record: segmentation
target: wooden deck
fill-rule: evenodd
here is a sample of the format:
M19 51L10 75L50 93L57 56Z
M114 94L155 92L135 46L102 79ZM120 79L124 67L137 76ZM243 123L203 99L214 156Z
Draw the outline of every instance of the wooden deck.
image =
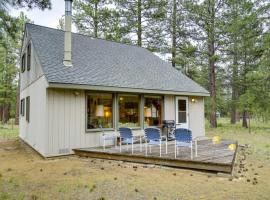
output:
M219 172L231 173L233 169L233 166L237 150L237 141L223 140L218 144L213 144L211 140L204 140L198 141L197 145L198 153L196 158L194 149L193 159L191 159L190 154L190 149L186 148L181 148L179 151L179 155L175 159L174 141L168 142L168 151L165 155L165 145L162 146L162 155L160 158L159 150L159 146L152 147L151 154L148 149L148 156L145 155L145 147L142 143L142 151L140 151L140 144L134 144L134 151L132 155L131 150L131 145L128 150L126 146L122 146L122 152L119 151L119 146L108 146L105 150L101 147L95 148L90 148L74 149L75 154L79 155L79 156L96 158L116 160L149 164L161 165L166 166L182 168L186 168L200 170L205 170ZM231 150L227 147L231 144L236 144L236 150Z

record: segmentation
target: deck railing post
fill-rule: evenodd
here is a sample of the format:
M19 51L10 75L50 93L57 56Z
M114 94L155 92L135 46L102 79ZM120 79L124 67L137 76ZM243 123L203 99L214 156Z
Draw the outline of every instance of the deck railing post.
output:
M191 159L193 159L193 149L192 140L191 143Z
M147 140L145 143L145 154L147 157Z
M177 150L176 147L177 149L176 141L175 139L175 159L177 156Z
M133 153L133 137L132 140L132 145L131 143L132 147L132 155Z
M117 134L115 134L115 149L117 146Z
M166 147L166 155L168 153L167 146L167 136L166 138L166 145L165 143Z
M120 135L120 144L119 142L120 149L120 153L121 151L121 147L122 146L121 142L122 144L121 137Z
M142 152L142 139L140 135L140 152Z
M160 140L160 158L161 156L161 138Z
M197 140L195 140L195 157L199 156L198 155L198 149L197 144Z

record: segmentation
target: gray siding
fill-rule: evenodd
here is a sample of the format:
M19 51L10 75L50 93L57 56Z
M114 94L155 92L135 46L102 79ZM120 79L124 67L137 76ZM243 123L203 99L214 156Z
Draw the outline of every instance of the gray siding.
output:
M30 85L35 81L42 76L43 76L43 72L34 47L33 43L31 43L31 38L27 37L25 37L23 41L22 51L21 56L25 53L26 59L27 60L27 47L30 42L31 44L31 68L28 72L27 67L27 65L25 67L25 71L22 73L20 70L20 89L21 91L28 87ZM27 61L26 61L26 63L29 62Z
M72 153L72 148L79 148L99 146L102 144L100 140L101 132L85 132L85 92L81 90L55 89L48 89L47 92L48 111L47 115L48 123L47 125L48 129L48 155L51 156L62 154L67 154Z
M193 137L204 136L205 136L205 132L204 109L204 98L202 97L190 97L188 99L188 112L189 118L188 116L189 124L189 129L192 130ZM176 120L175 108L175 104L176 96L170 95L165 95L164 100L165 114L164 119L169 120ZM197 99L195 103L191 102L191 98L193 98Z
M164 119L167 120L175 120L175 96L173 95L165 95L164 98Z
M190 96L189 101L189 129L192 130L193 136L193 137L204 136L205 136L205 132L204 109L204 98L202 97L194 97L196 101L195 103L191 102L191 98L192 99Z
M94 147L103 145L102 144L101 132L86 132L85 127L85 114L86 110L85 99L85 90L56 89L49 88L47 91L47 128L48 126L47 139L48 142L46 156L54 156L73 153L71 149L75 148ZM189 124L194 136L204 136L204 119L203 98L198 98L196 103L191 103L191 98L189 98L189 116L190 121ZM175 96L171 95L164 95L164 119L171 119L175 120ZM133 134L142 134L144 130L136 130Z
M22 139L43 155L45 155L47 150L46 146L47 142L46 137L47 133L46 118L46 88L48 84L44 76L42 76L33 84L21 91L20 95L20 99L25 99L28 95L30 98L30 120L29 124L26 120L26 111L24 116L20 115L19 132L19 137Z

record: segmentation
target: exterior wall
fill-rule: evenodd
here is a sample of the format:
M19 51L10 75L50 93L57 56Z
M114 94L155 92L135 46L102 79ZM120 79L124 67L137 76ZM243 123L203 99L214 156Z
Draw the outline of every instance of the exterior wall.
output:
M20 92L20 99L27 98L25 97L30 96L30 119L29 124L26 120L26 103L25 106L25 112L24 116L20 115L19 132L19 137L22 139L39 152L44 155L47 151L46 146L47 142L46 133L47 135L46 116L46 89L47 85L46 77L42 76L32 84L25 89Z
M89 147L102 146L101 132L87 132L85 127L86 127L85 113L86 113L85 90L56 89L48 88L47 91L47 131L47 149L46 156L52 156L63 155L73 153L71 149L78 148L85 148ZM189 98L189 110L190 128L192 131L194 137L204 135L204 109L203 98L200 97L196 98L196 103L191 103L191 98ZM171 95L164 95L164 119L170 119L175 120L175 96ZM143 130L134 130L135 135L143 132ZM115 131L106 131L108 133ZM109 144L109 140L105 143Z
M192 131L193 137L204 136L205 136L205 130L204 111L204 102L203 97L193 97L189 97L188 104L188 112L189 118L188 116L189 124L189 129ZM164 98L164 119L169 120L176 120L176 108L175 106L176 96L170 95L165 95ZM195 102L190 101L194 98Z
M193 137L204 136L205 136L205 129L204 104L204 99L203 97L189 97L189 129L192 131ZM194 98L196 102L192 102L191 99Z
M29 124L26 120L26 100L25 103L25 112L24 116L20 115L19 122L19 137L22 139L36 150L43 155L45 155L47 151L47 140L46 111L46 89L48 85L47 81L43 73L42 69L35 51L34 45L31 43L30 39L27 35L27 31L26 30L23 40L21 58L23 53L27 53L27 47L30 42L31 44L31 63L29 72L27 69L27 65L25 65L25 71L20 73L20 100L25 99L28 95L30 98L30 119ZM27 54L25 54L26 58L27 61Z
M102 146L101 136L101 132L86 132L85 127L85 111L86 113L85 91L81 90L57 89L47 89L47 104L48 108L47 117L48 121L47 125L48 129L48 150L47 155L51 156L74 153L72 151L73 148L82 148L87 147Z
M27 32L26 31L25 35L23 42L21 57L22 57L23 53L27 53L27 48L28 44L31 43L31 64L31 68L28 72L27 67L26 65L25 70L23 73L20 73L20 89L22 90L26 88L36 80L43 75L43 72L37 56L35 50L33 43L32 44L30 40L30 38L26 37L27 36ZM27 59L27 54L26 55L26 61Z
M175 96L173 95L165 95L164 98L164 119L167 120L175 120Z

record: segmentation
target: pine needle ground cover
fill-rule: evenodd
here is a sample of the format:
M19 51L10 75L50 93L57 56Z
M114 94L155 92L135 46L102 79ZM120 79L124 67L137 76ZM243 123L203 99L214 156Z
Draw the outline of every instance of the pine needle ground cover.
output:
M19 141L17 137L18 129L12 130L10 126L0 129L0 199L117 199L196 199L269 199L270 189L270 124L253 121L251 121L251 133L246 129L241 128L240 124L230 125L228 119L218 119L218 129L210 129L206 123L207 136L210 137L218 136L225 139L231 139L238 140L240 144L234 170L233 175L218 174L205 172L170 168L157 166L96 159L85 159L74 156L45 160L40 157L31 149Z

